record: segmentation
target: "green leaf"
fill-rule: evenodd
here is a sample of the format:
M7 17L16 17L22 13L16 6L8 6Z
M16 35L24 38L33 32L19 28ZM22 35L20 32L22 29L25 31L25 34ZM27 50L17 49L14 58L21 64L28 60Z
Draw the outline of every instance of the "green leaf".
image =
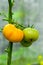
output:
M4 18L1 20L5 21L8 21L8 18Z

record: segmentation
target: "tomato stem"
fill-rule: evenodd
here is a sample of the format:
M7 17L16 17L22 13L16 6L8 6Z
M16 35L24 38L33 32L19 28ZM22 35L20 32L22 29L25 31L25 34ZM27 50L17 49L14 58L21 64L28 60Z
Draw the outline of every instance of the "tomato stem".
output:
M12 42L9 42L8 53L8 58L7 65L11 65L11 62L12 50L13 45Z
M8 0L9 5L9 9L8 12L9 10L8 15L9 19L8 20L9 23L12 23L12 4L11 0Z
M12 53L13 42L9 42L8 53L7 65L11 65L11 61ZM9 7L7 8L9 8L8 13L8 18L9 16L8 21L8 22L12 24L12 0L8 0Z

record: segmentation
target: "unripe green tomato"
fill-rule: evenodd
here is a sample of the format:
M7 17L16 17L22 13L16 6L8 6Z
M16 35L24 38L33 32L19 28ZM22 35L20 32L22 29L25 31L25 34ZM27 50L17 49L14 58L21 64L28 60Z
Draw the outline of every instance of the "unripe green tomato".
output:
M28 47L32 45L32 42L28 42L24 40L22 42L21 40L21 45L24 47Z
M39 36L39 34L38 30L37 30L33 28L26 28L22 31L24 32L24 37L26 41L32 42L37 40Z

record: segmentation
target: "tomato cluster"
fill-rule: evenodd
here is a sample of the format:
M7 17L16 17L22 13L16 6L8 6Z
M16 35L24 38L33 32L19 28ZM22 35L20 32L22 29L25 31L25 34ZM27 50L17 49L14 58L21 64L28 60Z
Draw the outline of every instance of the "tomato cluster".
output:
M33 42L37 40L39 36L39 34L38 30L37 30L33 28L31 28L29 27L22 30L18 28L15 28L17 27L13 24L8 24L4 26L3 31L2 31L5 38L11 42L21 42L22 45L26 47L31 45L32 43Z

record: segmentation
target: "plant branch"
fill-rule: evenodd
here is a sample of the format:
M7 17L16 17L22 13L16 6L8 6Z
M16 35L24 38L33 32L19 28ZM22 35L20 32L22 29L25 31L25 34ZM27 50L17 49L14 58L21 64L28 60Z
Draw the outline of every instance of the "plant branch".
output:
M24 26L16 22L13 23L19 26L17 27L21 26L20 27L26 28L26 26Z

